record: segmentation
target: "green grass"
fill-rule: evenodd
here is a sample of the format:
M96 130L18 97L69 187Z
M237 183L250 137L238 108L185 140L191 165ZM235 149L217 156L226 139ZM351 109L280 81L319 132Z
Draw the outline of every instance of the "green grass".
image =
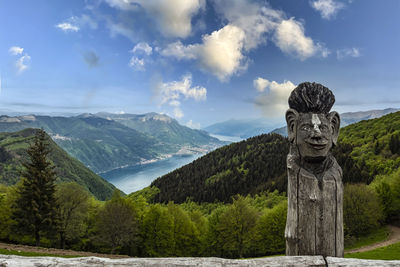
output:
M377 229L371 233L366 236L364 236L352 241L347 244L345 242L345 248L346 250L355 249L366 246L383 241L387 239L390 233L390 231L388 227L387 226L383 226L383 227Z
M385 247L377 248L377 249L365 252L353 253L347 254L346 253L345 258L351 258L366 259L387 260L400 260L400 242Z
M7 255L14 255L32 257L38 257L42 256L51 257L59 257L68 258L81 257L83 256L75 255L61 255L45 253L27 252L11 250L4 249L0 248L0 254Z

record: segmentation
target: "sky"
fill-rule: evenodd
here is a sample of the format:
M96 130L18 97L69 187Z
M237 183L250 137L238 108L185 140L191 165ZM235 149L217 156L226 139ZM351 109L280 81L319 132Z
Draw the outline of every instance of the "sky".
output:
M400 0L377 1L373 0L144 0L8 0L0 0L0 114L10 114L17 112L31 114L71 114L105 112L142 114L149 112L164 113L193 128L199 128L230 119L249 119L260 118L276 123L283 122L289 94L296 85L305 81L321 83L331 89L337 98L333 110L346 112L400 107L400 15Z

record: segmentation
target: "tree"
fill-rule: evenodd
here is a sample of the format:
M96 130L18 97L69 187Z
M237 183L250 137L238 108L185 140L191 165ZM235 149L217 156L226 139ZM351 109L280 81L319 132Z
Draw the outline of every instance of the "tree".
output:
M76 183L72 182L62 184L57 187L56 198L58 206L57 213L59 221L57 229L59 234L60 244L60 248L64 250L66 239L70 240L74 239L79 238L80 234L84 231L84 220L87 215L87 213L89 206L89 195L87 191Z
M43 130L37 130L35 135L33 144L28 148L27 152L29 160L23 163L24 171L22 171L22 182L20 186L17 190L18 196L14 204L13 218L16 222L16 230L21 233L33 234L37 246L39 246L42 234L52 234L57 223L56 216L55 185L56 175L54 167L47 157L50 152L48 141L48 137Z
M183 256L196 256L194 254L199 252L200 248L199 232L195 225L191 220L189 216L186 211L182 210L180 206L173 203L174 202L169 202L167 207L170 215L172 215L173 221L173 225L174 241L174 248L173 255L178 257Z
M113 254L117 248L128 244L134 239L134 236L137 232L136 216L133 205L129 199L122 198L117 190L116 190L113 195L112 199L106 202L103 208L99 212L97 216L96 227L98 234L97 238L104 244L111 246L111 254Z
M345 235L355 236L359 236L367 234L373 229L380 225L380 221L382 221L384 216L383 217L382 207L377 195L374 190L364 184L347 184L344 189L343 210Z
M282 201L271 209L266 209L261 216L257 223L256 230L256 243L259 256L260 255L265 255L276 254L281 253L285 251L285 239L284 234L286 222L287 205L287 201Z
M173 223L174 223L173 217L168 213L168 209L164 207L159 204L156 204L151 206L145 215L143 220L142 231L143 241L144 239L143 245L147 255L153 257L164 257L173 255L174 241Z
M223 248L229 257L237 257L242 258L251 244L254 229L258 218L258 214L256 209L250 206L249 199L238 195L233 201L233 204L229 206L221 216L216 230L219 231L220 237L223 242Z

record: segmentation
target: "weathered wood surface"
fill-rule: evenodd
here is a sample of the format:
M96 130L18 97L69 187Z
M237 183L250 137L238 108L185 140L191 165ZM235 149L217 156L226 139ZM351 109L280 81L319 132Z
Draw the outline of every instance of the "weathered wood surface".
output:
M375 266L380 267L387 266L391 267L400 266L400 261L366 260L329 257L325 259L321 256L285 256L244 260L234 260L218 258L139 258L113 259L93 257L71 258L45 257L26 257L10 255L0 255L0 267L51 267L74 267L78 266L87 267L106 267L129 266L142 267L149 266L156 267L189 266L204 267L213 266L230 267L253 266L269 266L274 267L283 266L304 267L308 266L319 267L338 267Z
M272 266L270 267L287 266L300 267L307 266L322 267L326 266L325 262L322 256L305 256L289 257L285 256L244 260L236 260L217 258L139 258L117 259L110 259L94 257L72 258L40 257L26 257L6 255L0 255L0 267L15 267L13 266L36 267L70 267L81 266L85 267L126 266L134 266L138 267L147 266L157 267L188 266L204 267L213 266L229 267L252 266L256 267L263 266Z
M332 267L340 267L344 266L349 267L370 266L383 267L399 267L400 265L400 261L398 260L394 261L382 260L366 260L347 258L326 257L327 266Z
M315 175L300 167L292 160L291 155L288 155L288 209L286 231L286 236L287 246L286 255L290 256L301 255L317 255L343 257L344 253L342 200L343 198L343 185L341 179L341 170L333 156L331 165L320 179L315 176Z

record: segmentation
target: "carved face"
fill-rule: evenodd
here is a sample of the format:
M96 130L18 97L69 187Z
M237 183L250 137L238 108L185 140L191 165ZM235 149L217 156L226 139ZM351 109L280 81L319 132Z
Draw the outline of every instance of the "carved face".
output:
M325 114L300 113L298 118L297 129L297 137L296 135L297 144L301 157L308 161L319 161L324 159L327 155L332 146L333 140L333 128L330 121Z

